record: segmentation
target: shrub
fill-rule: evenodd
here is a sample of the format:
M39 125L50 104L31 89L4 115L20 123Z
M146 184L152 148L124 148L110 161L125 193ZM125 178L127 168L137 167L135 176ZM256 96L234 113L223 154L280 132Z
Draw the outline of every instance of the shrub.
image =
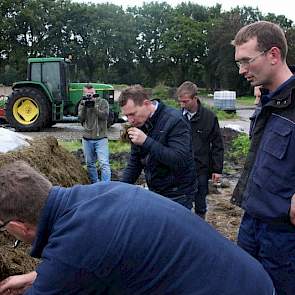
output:
M244 158L246 157L249 150L250 145L250 141L248 135L243 133L243 134L238 135L234 140L233 138L231 149L231 157L236 158Z

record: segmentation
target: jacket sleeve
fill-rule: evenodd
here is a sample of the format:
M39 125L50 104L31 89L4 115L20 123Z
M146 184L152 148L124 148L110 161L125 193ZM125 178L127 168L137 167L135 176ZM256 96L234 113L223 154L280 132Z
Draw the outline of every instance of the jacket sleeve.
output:
M108 100L102 99L100 99L99 102L98 106L96 110L96 113L99 120L107 120L109 115L109 105L107 101Z
M187 166L187 162L189 161L193 162L191 130L189 125L184 120L186 119L180 119L167 130L165 130L166 134L167 140L164 144L148 136L145 141L143 145L143 149L150 153L151 157L169 167L170 169L175 170L180 169Z
M121 179L122 182L133 184L135 183L140 175L143 168L143 166L141 162L140 152L140 148L132 144L131 148L131 152L130 157L128 161L127 167L124 170L123 175Z
M84 123L86 119L86 108L83 101L81 101L78 107L78 118L81 123Z
M223 169L224 152L224 148L223 141L218 120L215 116L214 125L211 135L210 133L210 167L211 173L217 173L221 174Z
M37 276L31 288L26 291L24 295L46 295L61 294L65 295L70 294L101 294L107 287L104 282L100 281L100 279L93 274L84 269L75 268L73 265L68 265L56 259L44 259L38 267L36 271L37 271Z

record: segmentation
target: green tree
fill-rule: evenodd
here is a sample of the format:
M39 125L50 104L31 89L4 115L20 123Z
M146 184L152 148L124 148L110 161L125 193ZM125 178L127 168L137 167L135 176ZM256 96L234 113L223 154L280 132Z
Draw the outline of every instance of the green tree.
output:
M195 80L200 81L203 68L203 59L206 49L206 36L204 32L206 23L195 21L185 16L176 14L169 22L169 28L161 37L163 46L160 50L162 58L165 60L165 71L163 71L163 75L173 85L178 85L185 80Z
M138 74L139 74L143 84L150 86L156 85L157 81L161 80L162 67L165 61L163 58L161 50L163 48L162 35L169 29L167 20L169 19L172 12L171 6L164 2L162 3L152 2L148 4L146 3L141 7L134 7L127 10L133 15L135 20L137 33L137 48L135 52L135 62Z

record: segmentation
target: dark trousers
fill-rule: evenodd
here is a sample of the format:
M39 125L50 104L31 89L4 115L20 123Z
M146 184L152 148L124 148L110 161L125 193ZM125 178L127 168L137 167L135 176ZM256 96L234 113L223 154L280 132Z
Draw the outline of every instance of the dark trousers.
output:
M182 195L182 196L171 198L170 199L180 204L190 210L192 209L192 201L191 197L186 195Z
M208 176L207 174L205 175L200 175L197 177L198 183L198 189L194 197L195 209L195 213L200 214L205 214L207 210L206 199L206 197L208 193Z
M250 254L260 262L273 280L277 295L295 295L295 226L287 224L271 224L263 222L262 221L252 217L249 214L245 213L240 226L238 237L238 245Z

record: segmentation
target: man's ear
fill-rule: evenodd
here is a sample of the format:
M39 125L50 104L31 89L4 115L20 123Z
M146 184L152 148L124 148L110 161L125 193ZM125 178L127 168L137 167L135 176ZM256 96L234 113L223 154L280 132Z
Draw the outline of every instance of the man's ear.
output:
M274 65L278 63L281 59L281 54L280 49L276 47L272 47L269 52L269 53L271 57L271 64Z
M9 224L9 228L18 233L23 234L27 234L29 230L29 228L27 224L23 222L19 221L12 220Z
M33 243L31 242L35 239L36 233L36 226L28 223L15 220L13 220L8 224L7 228L8 232L18 239L28 243Z
M145 106L149 106L151 103L151 101L147 99L146 98L143 102L144 107Z

